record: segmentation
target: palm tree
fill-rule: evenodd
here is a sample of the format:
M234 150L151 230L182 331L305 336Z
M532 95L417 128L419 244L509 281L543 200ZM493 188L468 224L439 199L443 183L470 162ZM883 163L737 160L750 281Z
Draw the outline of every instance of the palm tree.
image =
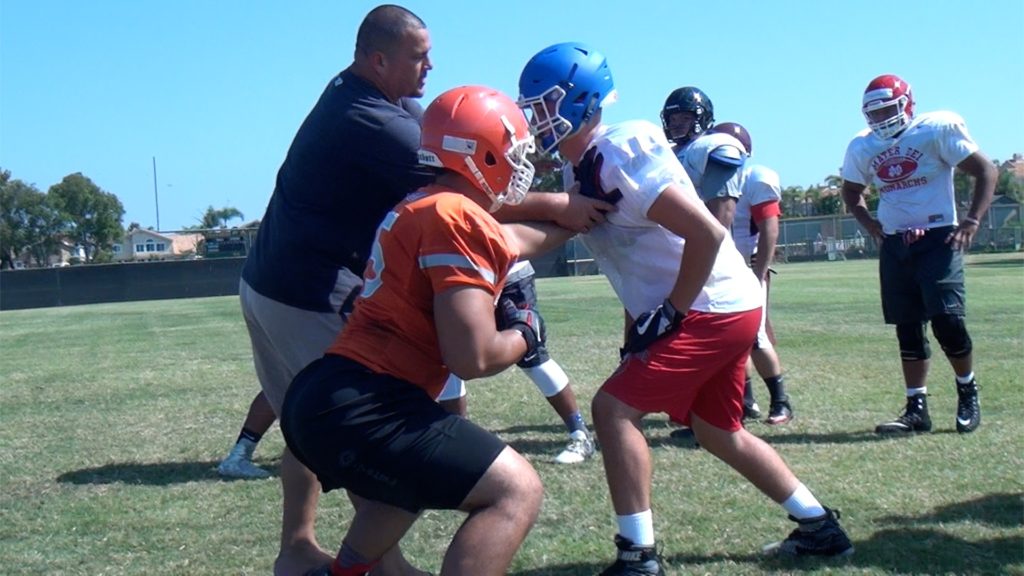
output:
M236 208L232 207L224 207L220 209L215 209L211 204L198 222L200 222L199 228L204 229L223 228L227 228L227 222L236 218L243 219L245 215Z

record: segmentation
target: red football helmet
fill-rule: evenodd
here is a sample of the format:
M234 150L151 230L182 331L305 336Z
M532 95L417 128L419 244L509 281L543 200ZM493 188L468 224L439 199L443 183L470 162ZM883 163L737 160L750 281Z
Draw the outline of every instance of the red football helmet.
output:
M900 133L909 123L913 116L914 102L910 85L899 77L891 74L885 74L877 77L871 81L865 90L863 97L862 110L869 126L876 136L882 139L890 139Z
M515 101L493 89L481 86L464 86L449 90L437 97L427 108L422 119L421 147L418 158L422 164L453 170L477 185L494 202L489 210L494 211L504 203L515 205L521 203L533 183L534 167L526 157L536 149L527 121Z
M724 122L715 125L708 130L709 133L723 133L734 137L744 146L745 150L748 155L752 154L752 143L751 138L747 130L740 124L732 122Z

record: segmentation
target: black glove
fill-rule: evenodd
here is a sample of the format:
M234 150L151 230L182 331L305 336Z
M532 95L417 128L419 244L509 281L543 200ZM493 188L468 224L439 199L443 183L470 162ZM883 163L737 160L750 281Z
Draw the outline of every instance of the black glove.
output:
M685 316L673 306L667 297L662 304L654 309L641 315L629 330L624 349L625 353L635 353L645 350L653 343L678 327Z
M592 147L585 153L578 166L573 167L575 180L580 184L579 193L584 196L604 201L614 205L622 198L621 192L617 189L605 192L600 181L600 171L603 164L603 156L597 152L597 147Z
M527 349L521 361L529 361L538 353L538 349L546 343L546 332L542 316L536 310L527 308L523 309L517 308L514 302L508 298L500 298L496 310L496 322L498 330L514 329L520 332L527 344Z

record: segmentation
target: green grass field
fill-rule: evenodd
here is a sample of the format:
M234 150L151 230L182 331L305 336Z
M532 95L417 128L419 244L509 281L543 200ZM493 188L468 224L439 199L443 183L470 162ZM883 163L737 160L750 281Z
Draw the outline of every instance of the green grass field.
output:
M980 431L963 437L955 432L953 376L936 343L930 386L934 433L899 439L876 438L874 424L896 415L904 404L895 334L881 322L875 260L781 265L773 287L773 317L797 419L778 430L755 422L750 429L770 441L823 503L839 509L858 552L848 561L786 563L759 558L761 546L784 537L793 526L781 510L708 453L676 443L664 416L651 416L646 427L655 463L655 525L667 568L671 574L1024 574L1024 253L972 256L968 270L969 315L984 417ZM269 574L277 546L280 498L278 480L220 481L214 468L232 444L257 385L237 298L221 297L4 312L0 318L0 574L163 575ZM594 575L612 560L615 526L599 457L574 468L548 463L565 441L560 421L525 376L515 370L469 385L470 416L502 437L534 463L546 486L546 500L538 522L514 561L512 575ZM567 369L589 421L589 399L617 362L622 312L602 276L539 280L540 302L548 323L552 355ZM402 542L407 555L419 566L437 571L445 546L463 516L453 512L428 512ZM349 514L345 497L332 493L322 499L317 533L325 547L339 544ZM258 463L275 470L284 441L275 426L257 450ZM758 399L768 398L759 382Z

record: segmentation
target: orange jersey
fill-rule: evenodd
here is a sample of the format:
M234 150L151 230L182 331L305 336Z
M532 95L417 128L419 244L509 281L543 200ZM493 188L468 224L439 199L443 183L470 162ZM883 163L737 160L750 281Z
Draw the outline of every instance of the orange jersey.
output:
M449 372L441 355L434 318L434 296L451 288L469 286L485 290L497 300L510 268L518 258L518 249L510 246L497 221L485 210L462 194L443 191L428 194L420 193L411 196L394 208L380 225L364 275L365 285L346 327L327 351L354 359L377 372L386 373L424 388L433 398L439 396Z

